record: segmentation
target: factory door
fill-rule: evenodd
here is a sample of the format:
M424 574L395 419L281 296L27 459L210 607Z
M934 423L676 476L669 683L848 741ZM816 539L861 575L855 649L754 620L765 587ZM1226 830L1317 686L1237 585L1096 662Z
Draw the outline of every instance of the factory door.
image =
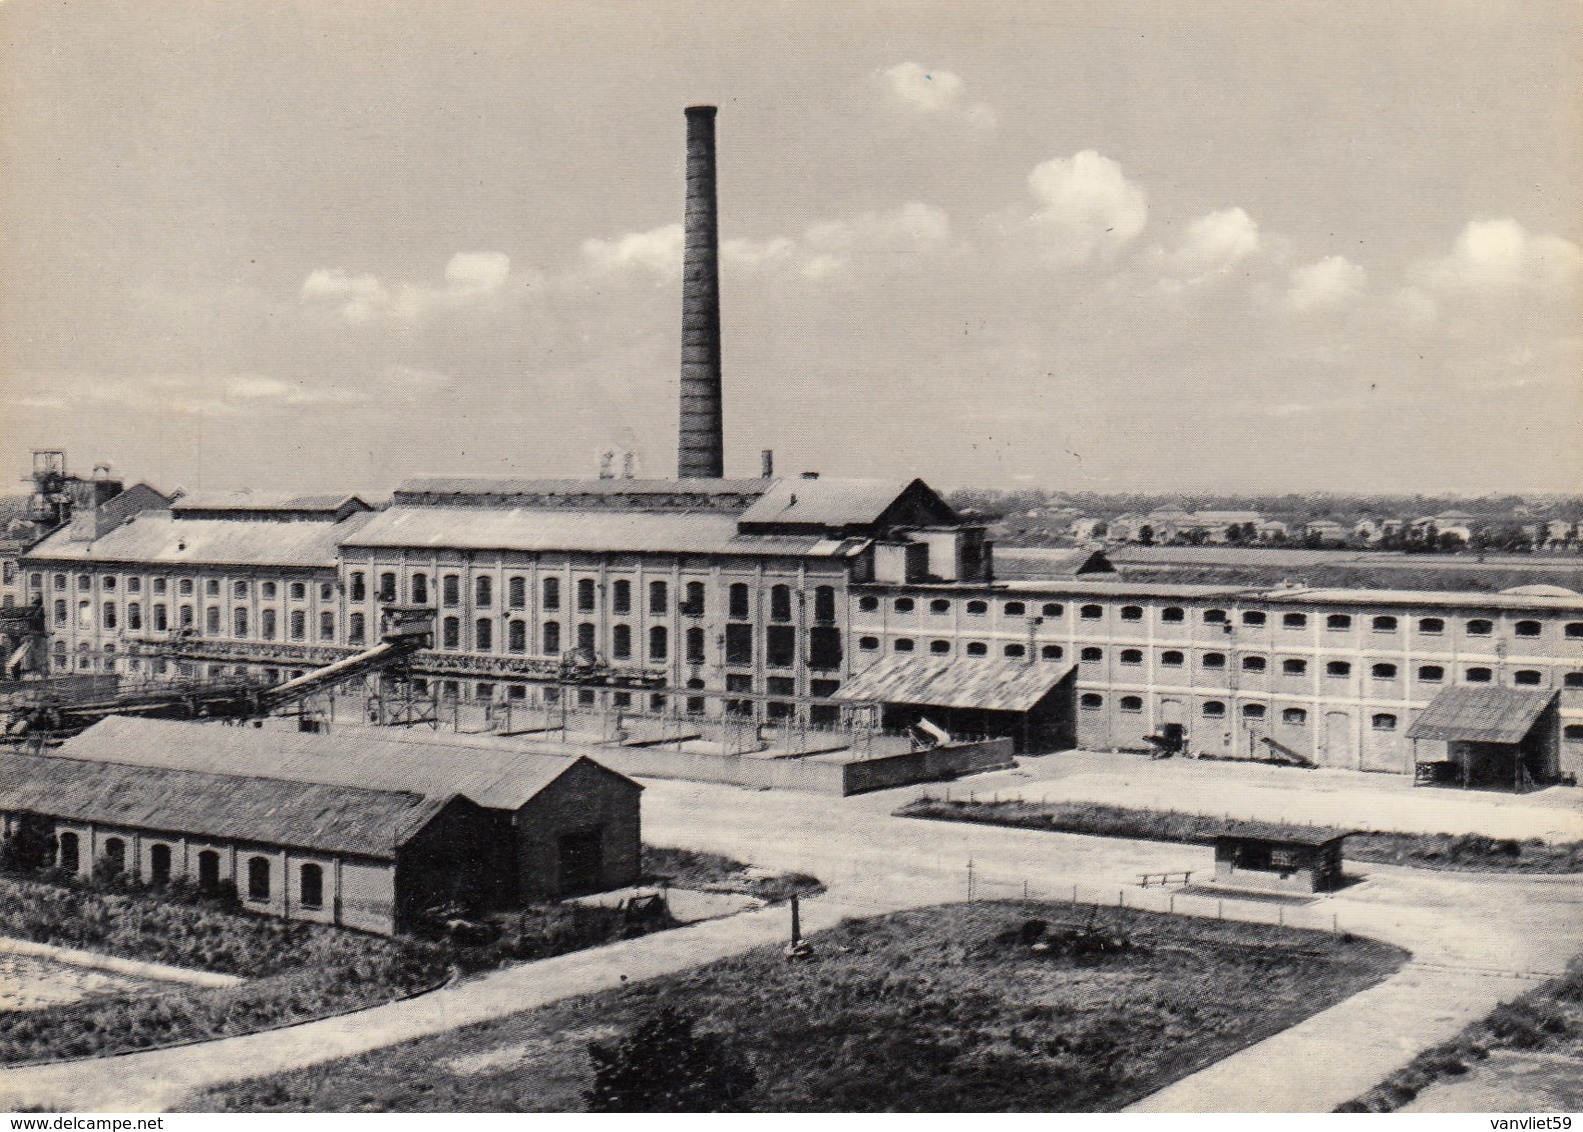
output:
M559 862L558 893L563 897L598 891L602 888L603 871L603 828L564 834L559 837Z
M1334 711L1326 713L1325 720L1324 740L1320 761L1323 766L1349 769L1353 767L1355 758L1351 715L1343 711Z
M219 854L212 850L203 850L198 856L199 875L198 880L200 890L206 893L211 893L219 887L220 879L220 861Z

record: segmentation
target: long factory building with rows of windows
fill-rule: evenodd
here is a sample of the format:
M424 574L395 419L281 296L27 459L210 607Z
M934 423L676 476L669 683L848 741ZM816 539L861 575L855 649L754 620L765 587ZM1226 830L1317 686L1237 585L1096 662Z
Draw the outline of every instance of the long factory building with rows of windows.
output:
M1471 778L1522 785L1574 778L1583 762L1583 596L1546 586L1493 594L1129 582L1085 554L1087 571L1040 581L996 582L985 536L923 483L805 477L757 480L414 480L382 511L357 501L189 497L102 529L73 523L33 546L20 561L24 601L42 604L48 633L40 668L158 678L179 668L287 674L337 660L368 644L384 605L433 606L436 640L411 666L421 688L451 699L539 705L574 696L576 708L837 728L864 721L902 728L922 717L959 734L1012 734L1029 753L1069 746L1256 759L1399 773L1442 762L1455 745ZM991 689L1032 669L1060 694L1057 723L1027 732ZM633 679L570 689L556 677L569 655Z

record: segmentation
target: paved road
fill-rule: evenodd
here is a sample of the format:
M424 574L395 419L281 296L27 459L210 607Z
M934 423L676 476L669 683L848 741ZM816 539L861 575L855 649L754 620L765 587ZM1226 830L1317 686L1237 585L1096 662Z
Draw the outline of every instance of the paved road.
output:
M1357 1065L1368 1066L1366 1086L1500 999L1519 993L1521 983L1472 971L1557 971L1583 923L1583 878L1480 878L1369 866L1366 880L1302 913L1242 902L1177 901L1178 911L1341 927L1413 949L1418 961L1380 986L1240 1055L1244 1064L1283 1074L1284 1090L1231 1090L1236 1074L1213 1066L1146 1101L1195 1108L1324 1110L1356 1093ZM906 791L845 800L681 782L651 782L644 796L646 841L723 852L758 864L813 873L826 882L831 895L807 905L807 930L817 930L842 918L963 899L970 880L979 896L1070 897L1074 883L1085 900L1166 907L1168 895L1133 887L1138 873L1211 867L1208 849L891 818ZM270 1033L101 1061L15 1070L0 1075L0 1107L40 1105L71 1110L134 1111L181 1106L183 1096L209 1085L308 1065L531 1008L565 997L679 970L779 938L786 929L785 909L770 909L489 974L424 998ZM1368 1057L1334 1055L1337 1040L1363 1042Z

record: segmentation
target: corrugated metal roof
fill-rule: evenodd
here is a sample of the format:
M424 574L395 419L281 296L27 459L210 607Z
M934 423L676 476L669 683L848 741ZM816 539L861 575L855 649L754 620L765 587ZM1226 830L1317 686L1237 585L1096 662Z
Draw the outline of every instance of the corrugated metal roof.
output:
M851 479L818 477L814 479L792 478L777 480L771 488L740 517L743 524L802 524L839 527L874 523L915 481L880 479Z
M736 516L720 512L664 513L633 510L590 510L543 508L457 508L396 505L374 517L342 544L351 547L441 548L538 552L573 551L772 555L833 555L840 552L821 547L818 536L738 536Z
M1229 837L1320 846L1347 836L1350 831L1331 827L1321 827L1248 820L1226 821L1215 833L1215 837Z
M895 654L881 659L867 669L854 675L834 697L848 702L905 704L1004 711L1027 711L1036 704L1070 671L1072 666L1011 662L989 659L934 659L905 654Z
M1443 689L1417 717L1405 734L1410 739L1518 744L1526 736L1556 696L1555 692L1493 687L1460 686Z
M332 568L338 564L338 543L368 520L367 514L356 514L339 523L288 523L231 519L176 519L168 512L145 512L93 541L72 541L67 530L58 531L32 549L29 559L142 563L166 565L259 565Z
M410 792L439 797L462 794L485 808L513 810L521 807L572 767L581 756L535 753L460 742L427 742L372 729L340 728L328 736L200 723L109 717L63 744L57 754L73 759L272 778Z
M595 495L735 495L740 494L761 495L773 481L757 479L544 479L419 476L404 480L396 490L398 494L453 495L525 495L572 496Z
M388 861L452 799L445 796L111 763L97 763L0 751L0 806L12 812L27 811L63 819L364 856Z
M196 510L278 511L318 511L333 513L348 504L368 505L361 497L351 494L305 495L282 492L262 492L245 489L236 491L196 491L184 493L172 502L171 510L177 513Z

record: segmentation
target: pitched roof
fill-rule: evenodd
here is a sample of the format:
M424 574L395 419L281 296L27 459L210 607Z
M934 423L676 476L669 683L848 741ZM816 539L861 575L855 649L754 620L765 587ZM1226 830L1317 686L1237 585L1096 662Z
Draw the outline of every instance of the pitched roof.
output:
M354 547L432 547L470 550L579 551L770 555L804 555L837 556L854 549L813 535L742 536L737 533L737 516L721 512L666 513L637 510L598 510L539 508L460 508L398 504L375 516L342 543Z
M186 511L316 511L332 514L348 504L369 505L360 497L352 494L300 495L283 492L262 492L245 489L236 491L197 491L183 493L171 503L171 511L178 513Z
M890 703L1004 711L1027 711L1039 702L1070 672L1073 666L980 659L927 659L908 654L891 654L854 676L834 696L841 701L865 703Z
M1444 689L1418 716L1405 734L1411 739L1487 742L1512 744L1523 740L1556 697L1556 692L1494 687L1457 686Z
M1337 828L1309 826L1250 820L1226 821L1215 833L1215 837L1229 837L1269 841L1277 841L1316 846L1326 844L1346 836L1350 831Z
M364 856L388 860L450 802L451 796L427 796L417 793L111 763L87 763L76 760L0 751L0 805L12 812L27 811L64 819Z
M338 564L338 543L368 520L366 515L354 515L340 523L287 523L233 519L176 519L167 511L145 512L93 541L72 541L69 530L58 531L33 548L27 557L53 560L144 563L166 565L230 565L234 564L333 568Z
M886 479L818 478L781 478L740 517L744 524L769 525L796 524L838 528L874 523L920 480L907 481Z
M773 481L761 479L634 479L617 478L597 479L555 479L417 476L403 481L396 490L397 502L405 495L444 496L472 496L476 495L550 497L617 496L664 496L687 495L702 496L743 495L756 497L763 494Z
M110 716L67 742L57 751L58 756L92 762L127 764L409 792L441 798L460 793L485 808L513 810L520 808L586 756L527 752L480 744L428 741L383 730L347 727L330 736L209 724ZM624 777L589 759L607 773Z

